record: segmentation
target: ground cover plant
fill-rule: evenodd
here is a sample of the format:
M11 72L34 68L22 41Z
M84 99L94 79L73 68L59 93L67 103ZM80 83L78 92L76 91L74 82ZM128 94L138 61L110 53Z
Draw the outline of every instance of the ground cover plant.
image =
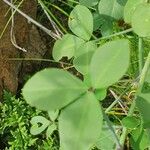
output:
M57 141L55 137L46 136L46 134L45 133L40 135L41 136L36 137L30 133L30 128L31 126L30 121L31 117L38 116L43 116L47 118L48 120L48 115L44 112L39 111L34 108L30 107L23 98L18 98L20 99L15 98L12 94L5 91L4 94L4 99L3 103L0 104L0 117L1 115L0 122L0 139L1 143L0 145L0 149L12 150L17 149L19 150L24 149L24 150L37 149L39 150L46 149L58 150L58 145L56 141Z
M58 1L52 1L51 2L38 0L39 4L46 11L48 15L53 16L54 23L56 23L57 31L56 41L53 46L52 55L54 60L50 60L61 64L61 68L46 68L32 76L25 84L22 90L23 96L27 103L40 110L47 111L50 119L45 118L45 116L39 115L32 117L31 122L31 127L30 132L35 136L45 131L46 136L50 137L57 129L59 133L59 143L60 150L80 150L99 149L103 150L126 149L144 150L150 148L150 58L150 4L148 0L108 0L85 0L73 1L71 0L60 2L68 8L64 12L63 7L57 7ZM68 26L63 27L57 19L47 10L51 5L62 13L66 15L68 20Z

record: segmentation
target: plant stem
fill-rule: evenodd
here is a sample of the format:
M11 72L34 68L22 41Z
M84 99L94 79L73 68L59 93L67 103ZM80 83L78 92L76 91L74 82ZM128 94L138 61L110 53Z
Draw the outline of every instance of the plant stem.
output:
M0 34L0 39L1 39L9 24L14 15L15 15L16 11L17 10L13 11L13 12L7 22L3 30ZM18 8L22 5L22 4L24 1L25 0L23 0L15 7ZM8 13L8 12L7 11L7 13ZM7 15L7 14L6 13L6 15Z
M141 73L143 66L143 40L140 36L139 38L138 46L139 54L139 73Z
M111 38L119 35L125 34L134 30L131 28L120 32L118 32L116 33L111 35L102 37L96 40L98 42L100 40Z
M68 1L73 3L76 4L80 4L80 3L74 0L68 0ZM92 7L87 7L89 8L95 11L96 11L96 9ZM59 0L59 1L60 1L61 0Z
M13 61L41 61L50 62L63 64L68 65L72 65L72 64L59 61L60 62L58 62L54 60L49 59L35 58L9 58L6 60Z
M124 92L116 99L115 99L114 103L113 101L112 103L105 111L105 113L107 113L119 102L121 97L131 88L131 84L130 86L128 86Z
M132 116L133 115L136 104L136 100L137 96L142 90L145 78L147 73L150 66L150 51L149 53L143 69L142 70L140 79L136 95L132 103L128 113L128 116ZM128 131L126 127L124 127L122 133L121 137L120 138L120 142L123 148L127 134Z
M48 12L47 8L44 3L40 0L38 0L38 1L41 6L41 7L43 10L45 14L49 20L52 26L55 31L56 34L60 36L61 39L61 33L63 36L63 34L57 25L52 19Z
M144 67L142 71L139 83L138 95L141 91L144 83L144 82L146 75L150 66L150 51L149 53L145 63Z
M66 2L61 0L57 0L60 2L70 7L70 8L74 8L75 7Z
M57 36L54 32L53 34L53 31L50 30L45 27L36 21L32 18L30 17L26 14L20 10L15 6L12 4L7 0L3 0L5 3L11 7L21 15L27 19L27 20L31 22L38 27L48 34L50 36L56 40L57 39L59 39L58 34Z
M59 7L53 4L49 3L49 5L53 7L59 11L66 16L69 17L69 14Z
M108 117L103 110L102 110L104 118L106 122L108 127L111 131L114 137L116 144L117 149L121 149L121 145L119 140L116 134L112 124Z
M46 10L53 19L62 30L64 33L68 33L67 30L63 27L61 23L55 16L47 6L42 2L45 6L45 8ZM65 12L66 11L64 11L60 8L50 3L47 4L49 5L60 11L62 13L68 16L67 12L66 14Z

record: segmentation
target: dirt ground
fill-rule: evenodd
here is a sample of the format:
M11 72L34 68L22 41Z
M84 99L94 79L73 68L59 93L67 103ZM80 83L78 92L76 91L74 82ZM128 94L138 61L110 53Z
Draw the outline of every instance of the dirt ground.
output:
M12 58L17 58L21 57L22 58L42 58L45 54L47 50L45 45L42 41L39 32L35 26L30 23L24 18L18 14L16 12L15 16L15 20L14 29L16 40L18 45L26 49L27 51L26 53L19 50L12 45L10 38L10 34L11 22L4 33L3 37L0 40L0 99L2 99L2 94L4 89L8 90L14 93L17 91L19 82L22 82L24 76L30 72L32 72L37 67L38 67L39 63L31 61L11 61L7 59ZM33 18L36 19L37 8L37 4L35 0L25 0L21 6L20 9L27 14ZM0 33L2 32L11 14L10 13L6 15L7 12L9 8L2 0L0 2Z

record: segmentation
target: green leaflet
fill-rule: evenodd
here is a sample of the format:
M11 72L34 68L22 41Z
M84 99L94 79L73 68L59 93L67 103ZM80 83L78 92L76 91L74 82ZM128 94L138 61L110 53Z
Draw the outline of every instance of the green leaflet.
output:
M93 15L93 30L95 31L99 29L102 23L103 19L101 19L100 14L98 12L94 12Z
M137 129L132 131L130 140L131 144L131 146L134 148L132 149L139 150L146 150L149 146L150 148L150 135L148 131L149 130L145 130L140 127L138 128Z
M81 39L76 36L69 34L67 34L63 36L62 39L57 40L54 45L53 50L53 54L52 52L53 58L57 61L58 61L63 57L68 57L68 59L69 59L74 56L74 53L79 46L84 43L84 40Z
M135 33L139 35L141 37L150 37L150 4L148 3L142 3L138 5L135 10L132 17L132 22L131 20L132 27Z
M95 146L100 149L103 150L114 150L115 149L116 141L115 142L114 137L112 131L108 128L105 127L105 125L102 129L102 131L100 137L96 143Z
M59 110L58 109L53 111L48 111L48 114L51 120L51 121L55 121L57 118L59 114Z
M124 19L126 23L131 23L131 19L134 12L137 6L141 3L145 1L146 0L128 0L125 6L124 11Z
M101 134L102 122L102 113L98 102L93 94L88 92L83 96L67 107L68 108L63 109L60 115L59 120L60 143L60 149L63 150L87 150L91 148L93 144L97 141L100 134Z
M145 81L149 83L150 83L150 66L149 69L146 75L146 77Z
M113 24L114 20L109 16L103 15L97 14L99 13L95 13L93 14L94 22L94 31L98 29L100 29L102 36L107 36L113 33Z
M88 7L97 5L99 0L79 0L80 4Z
M92 14L88 8L82 5L77 5L72 11L69 17L68 23L69 27L73 33L83 39L88 41L91 38L93 30L93 18Z
M126 128L133 129L137 127L140 123L139 117L138 120L136 117L132 116L126 116L128 117L124 117L122 120L123 127L124 125Z
M120 0L122 1L114 0L108 0L110 1L106 0L100 0L98 8L99 9L99 13L103 15L105 15L111 17L115 19L121 19L123 16L124 6L127 0Z
M149 118L150 114L150 75L149 77L150 70L150 66L149 69L146 75L145 81L141 92L138 96L136 100L136 104L141 114L143 121L145 129L146 128L150 128L150 116Z
M75 53L75 57L73 63L76 69L81 73L85 75L89 73L89 67L91 60L92 57L94 52L96 51L97 47L96 43L94 41L90 41L86 43L81 45L76 51Z
M65 106L76 99L77 98L87 90L87 88L79 79L75 77L71 74L65 71L58 69L46 69L44 70L39 72L34 75L25 85L22 91L23 91L23 95L27 102L32 106L34 106L40 109L49 111L59 109Z
M32 126L31 127L30 131L32 135L36 135L41 133L42 132L49 126L51 122L44 117L42 116L36 116L32 118L31 121L30 120ZM38 125L40 122L41 126Z
M122 39L123 40L118 40L110 42L108 42L97 49L92 58L90 66L90 72L92 84L93 87L97 89L104 89L116 82L123 76L127 69L129 65L129 62L130 52L128 40Z
M146 94L140 94L136 100L136 104L142 116L143 121L145 129L146 128L150 128L150 116L149 118L150 114L150 93Z
M56 129L57 131L57 125L54 123L50 125L47 130L46 133L47 138L51 136Z
M105 99L107 95L107 89L96 89L95 92L94 92L97 99L97 100L101 101Z
M113 21L110 17L106 16L102 16L101 14L101 18L103 19L103 22L100 28L102 36L108 36L112 34L113 34Z

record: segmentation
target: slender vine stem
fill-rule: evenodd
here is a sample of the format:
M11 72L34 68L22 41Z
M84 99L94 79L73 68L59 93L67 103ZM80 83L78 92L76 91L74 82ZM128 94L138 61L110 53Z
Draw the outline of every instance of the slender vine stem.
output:
M73 8L75 7L66 2L61 0L57 0L60 2L66 5L67 6L71 7L69 8Z
M55 16L51 11L45 4L47 2L43 2L40 0L38 0L42 2L45 8L48 13L53 19L55 22L60 28L64 33L68 33L66 29L65 29L61 23ZM60 8L50 3L47 3L47 5L49 5L60 11L61 13L66 15L67 16L69 15L66 13Z
M140 36L139 38L138 47L139 53L138 51L139 57L139 73L141 73L143 66L143 40Z
M38 61L51 62L58 63L66 65L72 65L72 64L59 61L60 62L58 62L54 60L49 59L35 58L9 58L6 60L13 61Z
M69 17L69 14L65 11L56 5L49 3L49 5L53 7L59 11L66 16Z
M123 31L119 32L118 32L114 34L107 36L96 39L97 42L99 42L99 40L102 40L114 37L120 35L128 33L134 30L131 28Z
M103 110L102 110L104 118L106 122L108 127L111 131L115 140L117 149L121 149L121 145L117 135L116 135L114 127L113 129L113 124L112 126L111 122L108 117Z
M129 85L123 93L122 91L122 94L116 99L115 100L105 111L105 113L107 113L119 102L121 97L133 86L131 84L130 87Z
M133 115L136 104L136 100L137 96L141 91L142 90L146 75L150 66L150 51L149 53L143 69L142 70L139 83L138 86L137 92L135 97L132 103L128 113L128 116L132 116ZM123 148L127 134L128 131L126 127L124 127L122 133L121 137L120 138L120 142Z
M57 25L53 20L49 14L47 8L44 3L40 0L38 0L39 3L45 14L49 20L52 26L55 31L55 33L61 37L61 35L63 35L62 31L61 31Z
M80 4L80 3L74 0L68 0L68 1L73 3L76 4ZM92 10L96 11L96 9L92 7L87 7L90 8ZM58 0L60 1L62 0Z
M141 75L140 81L139 82L139 86L138 93L140 93L142 89L146 75L150 66L150 51L148 55L148 56L143 69Z

